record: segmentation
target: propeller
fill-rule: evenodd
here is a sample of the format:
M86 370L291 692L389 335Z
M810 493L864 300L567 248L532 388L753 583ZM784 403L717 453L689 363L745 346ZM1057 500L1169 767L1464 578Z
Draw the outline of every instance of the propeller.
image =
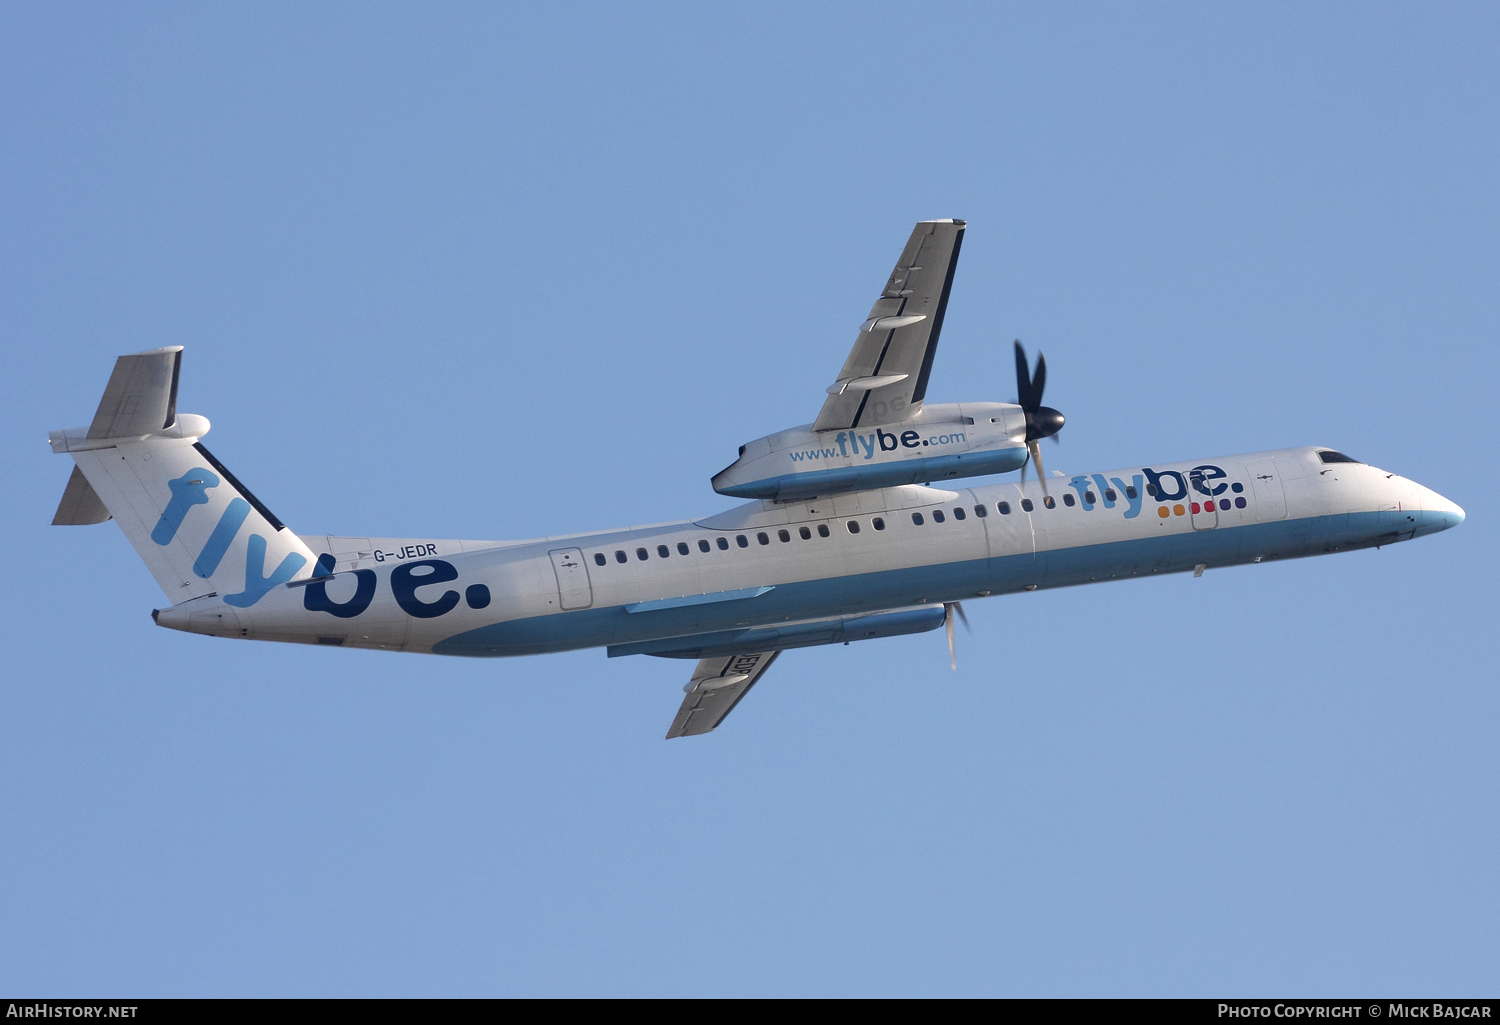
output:
M1046 381L1045 357L1039 352L1034 376L1030 371L1027 357L1019 339L1014 344L1018 402L1025 414L1026 430L1025 441L1028 453L1028 461L1034 461L1044 495L1048 495L1045 473L1038 442L1043 437L1055 437L1065 424L1065 416L1055 409L1040 405ZM1024 462L1021 471L1021 485L1024 490L1025 468Z
M956 613L958 619L962 621L966 631L970 631L970 626L961 604L957 602L946 602L944 606L944 624L950 655L951 668L956 670L956 656L954 618Z

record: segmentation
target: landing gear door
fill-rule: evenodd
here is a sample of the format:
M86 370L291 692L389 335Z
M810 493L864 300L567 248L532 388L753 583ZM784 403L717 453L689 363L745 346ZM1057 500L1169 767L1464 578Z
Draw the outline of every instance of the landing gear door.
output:
M593 602L591 586L582 551L576 547L549 551L549 555L557 578L561 608L565 610L585 609L591 606Z

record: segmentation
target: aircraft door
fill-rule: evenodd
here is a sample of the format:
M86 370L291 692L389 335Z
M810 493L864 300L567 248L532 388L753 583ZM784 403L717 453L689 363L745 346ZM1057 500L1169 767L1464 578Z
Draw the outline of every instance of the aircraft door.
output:
M579 548L569 548L549 551L549 555L553 565L558 585L561 608L565 610L583 609L591 606L593 602L591 586L583 554Z
M1279 472L1274 461L1269 458L1248 463L1246 469L1249 476L1255 503L1256 518L1260 521L1283 520L1287 515L1286 499Z

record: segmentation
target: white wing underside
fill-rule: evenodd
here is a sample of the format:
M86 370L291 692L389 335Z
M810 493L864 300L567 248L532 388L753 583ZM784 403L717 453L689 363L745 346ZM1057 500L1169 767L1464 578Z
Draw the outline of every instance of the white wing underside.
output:
M765 652L704 659L698 662L687 688L687 694L667 734L666 739L703 734L714 730L745 695L775 659L779 651Z

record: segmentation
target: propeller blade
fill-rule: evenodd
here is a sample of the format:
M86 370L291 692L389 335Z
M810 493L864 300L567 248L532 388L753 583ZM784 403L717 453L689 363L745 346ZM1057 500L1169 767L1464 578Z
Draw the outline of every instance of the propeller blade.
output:
M973 633L968 621L961 602L953 602L953 607L959 619L963 624L967 633Z
M1046 380L1046 365L1044 356L1039 351L1036 370L1031 383L1032 409L1039 408L1041 404Z
M1036 404L1032 395L1032 385L1027 358L1024 349L1017 339L1014 343L1018 403L1023 409L1028 410L1034 408Z
M1040 453L1039 443L1036 439L1028 442L1028 450L1031 459L1035 461L1037 476L1042 488L1045 497L1050 497L1046 483L1045 471Z
M953 643L953 610L959 608L959 602L945 602L942 606L942 628L948 636L948 662L956 672L959 667L959 652ZM969 619L962 622L969 627ZM959 615L963 615L963 609L959 609Z

